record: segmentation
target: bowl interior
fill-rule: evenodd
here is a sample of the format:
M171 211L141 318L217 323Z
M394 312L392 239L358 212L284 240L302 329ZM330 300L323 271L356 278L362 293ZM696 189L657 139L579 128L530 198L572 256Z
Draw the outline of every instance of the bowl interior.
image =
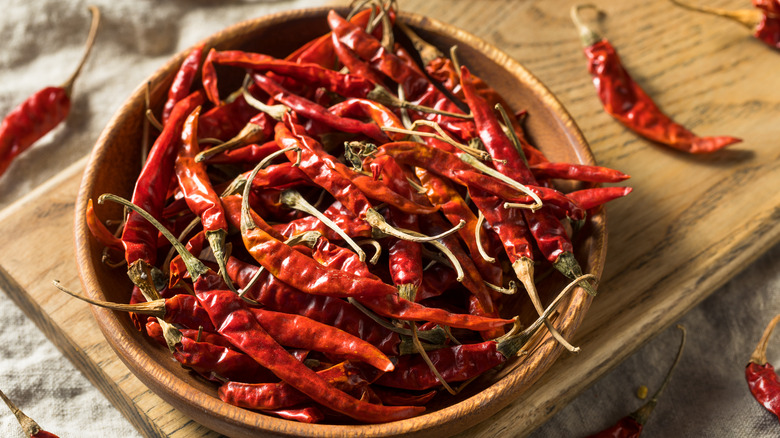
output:
M93 312L108 341L131 370L152 390L191 418L213 429L230 436L251 436L260 431L277 435L331 436L335 434L358 433L370 436L407 434L452 433L482 420L507 404L532 383L550 366L561 350L547 335L538 336L527 356L512 361L504 368L481 377L456 396L440 395L429 405L429 410L420 417L393 423L376 425L306 425L278 419L224 404L216 397L216 386L189 373L174 361L167 350L146 338L135 328L127 315L95 308ZM417 15L402 13L398 17L418 32L420 36L447 52L450 46L457 44L460 61L506 97L513 111L527 110L526 130L530 141L541 149L550 160L592 164L594 160L581 134L567 113L547 90L531 74L502 52L471 35L445 24ZM97 142L84 175L77 203L75 227L78 262L84 290L95 299L127 303L132 286L122 268L110 269L100 261L102 249L91 236L85 224L84 212L87 201L107 192L130 198L141 164L142 128L145 83L135 91L110 122ZM309 9L276 14L237 24L206 39L206 48L250 50L282 57L309 40L327 32L326 9ZM574 238L575 254L585 271L600 276L605 255L605 219L602 211L591 217ZM579 325L591 300L580 288L560 305L555 321L561 332L570 335ZM186 53L182 52L150 77L152 109L158 114L178 66ZM520 314L525 324L533 321L535 315L523 293L505 301L501 314L508 317ZM543 302L548 302L567 282L558 275L551 275L537 285ZM221 91L228 93L240 85L241 72L219 70ZM101 219L121 217L121 209L114 204L95 207Z

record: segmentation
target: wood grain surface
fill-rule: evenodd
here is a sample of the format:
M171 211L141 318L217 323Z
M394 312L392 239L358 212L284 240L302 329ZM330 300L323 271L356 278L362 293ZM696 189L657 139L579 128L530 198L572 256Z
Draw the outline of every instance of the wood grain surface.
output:
M670 116L702 135L734 135L746 141L711 156L687 156L641 140L603 113L590 80L575 31L568 17L569 1L401 0L401 8L451 23L486 40L528 67L561 100L588 139L598 163L630 173L634 194L609 206L609 249L600 291L574 341L584 350L577 356L564 354L536 385L489 420L458 435L464 437L522 436L528 433L656 333L666 327L780 239L780 174L777 170L780 159L780 89L775 87L780 55L749 36L743 27L715 18L679 10L667 2L599 1L607 16L596 26L614 43L632 75ZM78 285L71 245L61 244L71 236L73 205L84 161L65 170L56 179L0 213L0 280L9 295L145 436L218 436L172 409L144 387L107 347L86 305L69 303L49 285L55 277L67 285ZM709 5L732 8L747 7L746 1L713 1Z

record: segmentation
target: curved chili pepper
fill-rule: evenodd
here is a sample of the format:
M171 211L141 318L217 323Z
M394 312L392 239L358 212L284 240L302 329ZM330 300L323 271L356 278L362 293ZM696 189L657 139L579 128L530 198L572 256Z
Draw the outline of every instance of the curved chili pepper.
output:
M174 173L174 164L178 152L181 133L185 120L190 113L203 102L202 92L196 91L177 103L172 112L168 122L150 150L146 161L137 180L133 193L132 202L147 211L155 217L159 217L162 213L168 188ZM122 235L122 241L125 248L125 258L129 266L138 259L142 259L153 265L156 257L158 234L154 227L136 213L131 212L128 216Z
M58 438L58 436L44 430L33 420L22 412L1 390L0 392L0 396L12 412L17 419L25 434L27 434L32 438Z
M289 384L284 382L251 384L234 382L227 382L219 388L218 393L221 400L233 405L249 409L266 410L283 408L298 405L310 401L309 397L297 390ZM350 394L360 387L370 384L378 377L380 373L373 372L371 377L367 378L363 375L365 369L347 361L317 372L320 377L336 388Z
M351 98L343 101L328 108L328 111L340 117L348 117L357 118L368 117L375 123L381 127L403 128L403 124L395 113L385 106L377 102L371 100L359 98ZM387 132L387 136L393 141L403 140L406 134Z
M181 65L175 76L168 93L168 97L164 105L162 112L161 120L164 125L167 121L173 108L177 102L184 98L190 93L190 89L198 72L204 46L203 44L197 44L190 52L184 60Z
M94 237L105 247L118 251L123 251L124 249L121 240L108 230L104 224L100 221L95 212L92 200L89 199L85 214L87 226Z
M619 182L630 178L630 176L616 170L600 166L594 166L566 163L544 162L531 165L530 168L535 178L552 178L567 179L590 182Z
M87 41L83 55L76 69L63 85L56 87L50 86L36 92L7 114L0 125L0 176L5 172L15 158L30 147L38 140L65 120L70 112L72 87L91 51L98 28L100 17L99 10L94 5L88 8L93 16Z
M745 374L751 393L757 401L769 411L775 415L780 419L780 382L773 366L767 361L766 352L768 341L775 327L780 320L780 315L777 315L770 321L763 334L746 367Z
M268 410L263 412L279 416L281 418L310 424L317 423L326 418L321 409L315 406L307 406L309 407L295 408L291 408L275 410Z
M298 114L325 124L344 132L359 134L363 134L381 143L388 141L387 137L377 124L370 123L366 123L353 119L336 116L330 113L323 107L307 99L296 95L285 89L275 81L265 75L259 74L252 74L252 78L257 85L267 93L275 100L289 107Z
M313 63L328 68L334 68L337 62L331 42L331 34L330 32L305 44L290 54L285 59L296 62L305 63ZM360 27L365 28L373 15L371 7L357 12L349 21ZM375 32L381 32L381 28L377 28ZM395 13L390 15L392 20Z
M631 77L623 66L617 53L611 43L582 24L577 15L578 7L573 7L572 18L579 29L585 54L588 59L588 70L591 74L599 96L607 113L636 133L648 139L688 153L709 153L741 141L741 139L730 137L699 137L681 125L676 123L659 109L653 101Z
M668 384L670 380L672 372L681 358L685 342L686 334L684 327L680 325L676 326L682 331L682 336L677 355L664 380L658 390L654 393L649 401L637 410L627 416L622 418L613 426L595 434L587 436L589 438L638 438L642 432L645 425L658 402L658 398Z
M610 201L627 195L634 190L630 187L599 187L595 188L585 189L568 193L565 195L583 209L588 210Z

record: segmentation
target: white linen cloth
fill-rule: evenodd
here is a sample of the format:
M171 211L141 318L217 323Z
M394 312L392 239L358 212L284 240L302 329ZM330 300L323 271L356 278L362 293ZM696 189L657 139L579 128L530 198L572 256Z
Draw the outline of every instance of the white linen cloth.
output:
M5 0L0 12L0 114L5 114L42 86L61 84L80 58L90 19L86 6L93 3L101 9L103 20L94 51L75 86L73 107L65 130L60 127L18 158L0 180L0 209L6 206L89 152L105 124L136 86L172 55L216 31L241 20L279 10L322 5L324 0L265 1L151 0L122 1L109 0ZM644 437L772 437L780 435L778 420L752 400L744 380L744 366L765 325L780 309L777 292L780 288L780 246L776 248L692 311L681 321L689 331L688 345L681 363L645 430ZM45 428L63 437L133 437L140 436L107 400L82 376L14 305L0 305L0 387L24 411ZM586 436L610 425L643 403L634 396L637 385L646 384L651 392L659 384L676 351L679 335L673 327L648 342L644 347L595 384L533 434L533 438ZM22 437L21 430L10 412L0 405L0 437ZM770 345L769 360L780 364L780 342L776 338Z

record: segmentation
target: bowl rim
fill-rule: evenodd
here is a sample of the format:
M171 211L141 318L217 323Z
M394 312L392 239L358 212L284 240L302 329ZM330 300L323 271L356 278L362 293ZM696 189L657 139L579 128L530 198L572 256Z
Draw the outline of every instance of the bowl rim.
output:
M221 433L245 433L247 426L285 436L301 435L321 437L359 434L368 437L437 432L456 433L457 424L475 424L482 421L510 403L538 380L564 350L546 332L528 358L497 381L469 398L432 412L427 412L409 419L387 423L358 425L304 424L269 416L227 404L192 387L185 381L146 356L142 362L137 361L139 352L132 337L127 335L114 312L92 306L91 310L108 342L128 368L153 392L198 422ZM397 18L412 26L443 34L461 41L466 41L486 57L529 86L530 91L554 116L580 162L595 165L595 160L584 137L568 112L549 90L521 64L493 45L470 33L435 19L402 10ZM138 87L112 117L100 135L90 155L75 204L75 243L79 274L84 292L100 300L102 291L96 290L97 283L85 214L87 202L93 196L94 180L90 179L91 170L105 154L118 126L143 99L147 81L156 84L177 67L192 48L188 48L174 56ZM225 34L246 32L284 20L323 16L331 9L344 12L346 8L316 7L278 12L234 24L200 41L210 47ZM556 324L560 331L570 336L579 327L593 298L578 287L569 297L567 309ZM597 278L601 278L606 252L606 217L603 208L590 219L599 222L593 237L602 249L590 270ZM543 364L528 371L533 357L545 359ZM182 392L160 391L162 387L187 388ZM213 413L203 418L206 411Z

